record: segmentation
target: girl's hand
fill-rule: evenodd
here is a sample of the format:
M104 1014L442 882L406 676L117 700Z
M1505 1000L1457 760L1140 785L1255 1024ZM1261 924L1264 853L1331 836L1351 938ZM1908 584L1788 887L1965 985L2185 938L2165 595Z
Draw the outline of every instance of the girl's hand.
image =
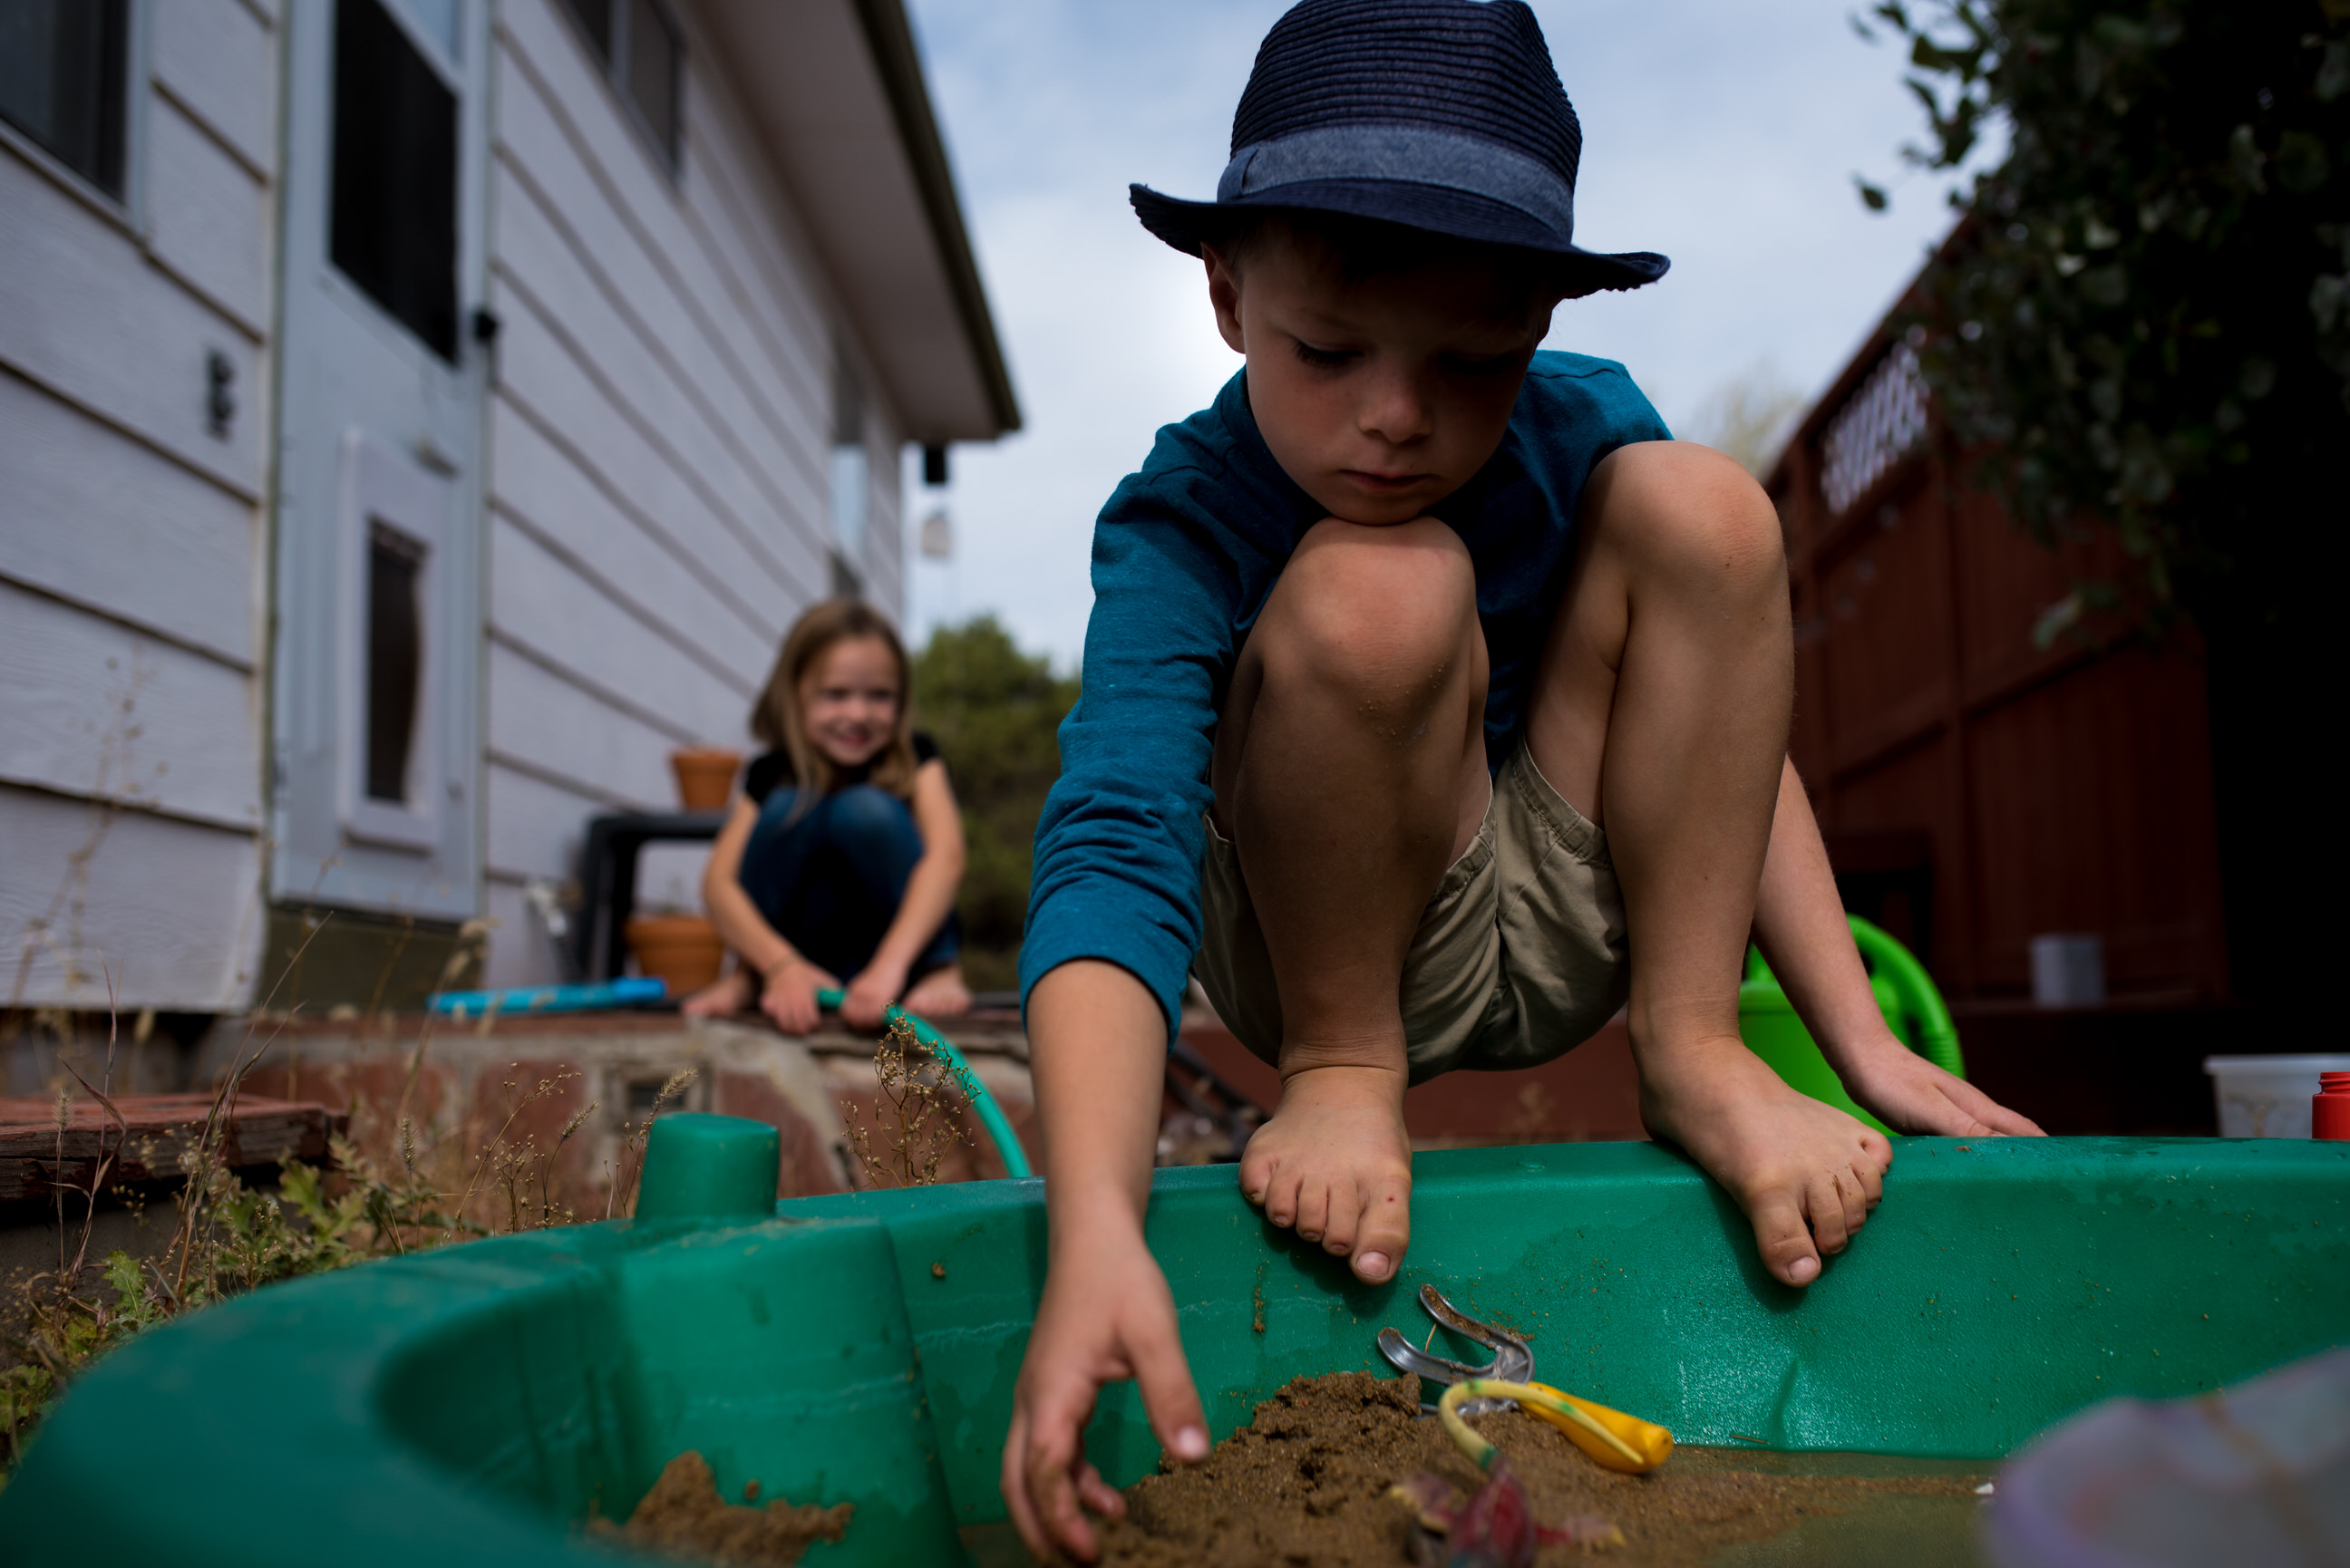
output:
M906 967L877 961L847 982L840 1010L845 1022L860 1030L879 1030L883 1024L887 1009L897 1001L906 983Z
M794 955L767 972L760 1003L763 1012L787 1035L806 1035L817 1026L821 1012L816 1000L818 991L836 983L828 974L804 960Z

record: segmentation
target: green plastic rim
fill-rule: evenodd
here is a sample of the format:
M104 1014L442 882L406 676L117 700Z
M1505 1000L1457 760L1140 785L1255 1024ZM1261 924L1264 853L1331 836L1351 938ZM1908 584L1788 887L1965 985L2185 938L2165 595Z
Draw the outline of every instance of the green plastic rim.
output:
M1000 1104L950 1040L919 1017L893 1005L884 1013L887 1023L903 1023L925 1048L947 1062L961 1074L972 1091L972 1106L993 1144L1010 1179L1029 1179L1034 1173L1024 1149ZM845 997L840 988L824 988L817 992L818 1006L837 1011Z

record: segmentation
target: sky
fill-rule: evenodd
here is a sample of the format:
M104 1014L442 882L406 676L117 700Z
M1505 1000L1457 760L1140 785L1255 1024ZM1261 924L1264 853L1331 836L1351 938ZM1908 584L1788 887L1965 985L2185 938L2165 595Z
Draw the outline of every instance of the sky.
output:
M913 557L907 618L918 640L934 625L992 611L1026 649L1076 665L1091 601L1087 571L1092 520L1118 482L1142 463L1157 429L1202 408L1241 362L1215 332L1201 265L1147 234L1127 203L1129 181L1186 197L1211 198L1228 153L1232 115L1260 41L1285 0L910 0L910 7L1025 426L993 446L957 446L948 489L924 492L909 459L910 526L943 504L951 518L954 555L944 564ZM1944 180L1905 170L1898 150L1923 131L1921 111L1901 84L1902 54L1856 36L1847 0L1533 0L1560 76L1585 129L1575 237L1588 249L1662 251L1674 266L1655 286L1562 304L1546 345L1622 360L1677 432L1699 435L1709 406L1735 383L1783 385L1808 402L1837 374L1950 223ZM1893 191L1890 214L1868 214L1854 193L1856 171Z

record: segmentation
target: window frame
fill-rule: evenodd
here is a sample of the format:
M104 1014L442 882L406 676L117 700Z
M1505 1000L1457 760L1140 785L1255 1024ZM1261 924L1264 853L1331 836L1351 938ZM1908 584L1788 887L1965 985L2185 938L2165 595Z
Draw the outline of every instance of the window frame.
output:
M591 36L584 19L569 0L557 0L555 5L587 47L589 65L619 103L624 118L650 144L656 161L673 182L681 177L687 80L687 35L676 9L666 0L608 0L608 36L600 41ZM629 88L629 74L632 67L630 14L634 4L647 5L673 43L671 74L671 125L665 129L653 125Z
M126 0L122 92L122 191L111 192L10 120L0 117L0 146L24 159L27 164L143 247L150 238L144 195L147 138L152 87L149 56L150 0Z
M440 744L445 708L441 687L450 659L445 597L452 508L457 500L451 480L355 426L343 432L339 515L342 566L337 677L337 806L341 827L350 839L380 847L429 854L440 846L443 806ZM400 537L420 554L416 587L420 609L417 693L406 774L410 792L403 802L389 802L369 794L369 594L372 541L379 529Z

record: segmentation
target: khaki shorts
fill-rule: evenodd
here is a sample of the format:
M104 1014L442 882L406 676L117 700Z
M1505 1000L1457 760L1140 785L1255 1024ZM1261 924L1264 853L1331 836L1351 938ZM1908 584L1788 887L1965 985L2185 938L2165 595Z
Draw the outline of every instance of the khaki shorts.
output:
M1618 887L1601 829L1578 814L1543 777L1522 744L1495 778L1492 799L1474 841L1448 870L1424 912L1406 960L1399 995L1413 1083L1458 1068L1497 1070L1530 1066L1556 1058L1591 1036L1624 1003L1628 989L1626 925ZM1271 962L1233 846L1209 820L1201 886L1203 941L1193 970L1222 1020L1253 1054L1276 1065L1283 1023Z

